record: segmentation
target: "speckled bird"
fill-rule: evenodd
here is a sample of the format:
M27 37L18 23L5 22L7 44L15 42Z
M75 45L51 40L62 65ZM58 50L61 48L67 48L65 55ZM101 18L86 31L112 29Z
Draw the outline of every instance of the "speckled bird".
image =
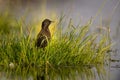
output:
M50 22L54 22L48 19L46 19L42 22L41 31L38 33L36 43L37 48L44 48L48 45L48 41L50 41L51 37L51 32L50 34L49 25L52 23Z

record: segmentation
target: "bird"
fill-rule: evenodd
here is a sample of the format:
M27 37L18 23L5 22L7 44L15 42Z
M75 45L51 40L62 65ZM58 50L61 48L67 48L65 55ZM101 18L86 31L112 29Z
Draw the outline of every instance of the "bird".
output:
M48 44L48 43L51 39L51 34L49 28L50 24L54 21L48 20L50 19L47 19L43 20L41 27L41 29L37 36L36 44L35 44L37 48L45 48Z

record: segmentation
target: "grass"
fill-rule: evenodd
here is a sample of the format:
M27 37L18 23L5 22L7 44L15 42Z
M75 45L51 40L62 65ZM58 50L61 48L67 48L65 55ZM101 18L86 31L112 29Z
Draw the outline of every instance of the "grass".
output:
M32 36L34 31L35 26L30 24L31 27L28 35L26 34L27 30L25 30L25 26L29 26L29 25L25 25L24 19L22 18L19 20L14 19L16 18L8 18L8 17L7 13L5 16L0 16L0 41L0 65L5 71L10 69L15 70L13 71L19 74L19 73L23 73L23 77L25 73L26 74L29 74L26 72L34 70L36 68L40 69L40 71L45 70L45 73L48 74L49 72L48 67L52 68L53 69L57 67L72 66L90 66L100 64L104 64L107 59L108 59L107 54L108 56L107 51L110 50L111 45L109 42L109 35L108 37L109 32L106 31L106 32L100 35L94 32L90 33L90 27L92 26L92 22L91 20L83 26L74 26L70 21L67 27L64 27L64 18L60 17L58 22L56 30L51 41L45 49L46 50L40 49L36 49L35 46L35 40L36 34L34 37ZM38 74L34 72L33 74L37 75L35 74ZM12 28L8 27L11 26Z

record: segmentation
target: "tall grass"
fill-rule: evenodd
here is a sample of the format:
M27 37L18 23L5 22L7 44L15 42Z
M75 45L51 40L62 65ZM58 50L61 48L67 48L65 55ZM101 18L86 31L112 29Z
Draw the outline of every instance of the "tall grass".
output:
M102 34L102 36L100 36L95 33L91 33L89 32L92 21L89 21L86 25L80 26L74 26L71 22L71 20L68 25L68 26L65 27L63 23L64 18L61 17L59 20L56 31L55 32L52 39L49 43L45 50L41 49L36 49L35 44L35 37L37 36L34 36L34 40L31 35L34 30L35 26L33 24L32 26L28 36L24 33L28 31L27 30L23 30L25 26L24 20L19 20L13 19L12 23L11 21L12 20L5 16L4 15L1 19L0 17L0 27L2 31L0 35L0 66L5 67L3 68L7 69L11 68L11 64L12 64L15 71L15 72L19 73L22 72L27 74L27 70L28 72L32 68L33 69L36 67L40 69L41 69L41 71L45 69L45 73L47 74L49 73L47 68L50 67L54 69L55 67L72 66L83 66L100 64L104 64L105 60L107 60L107 52L110 48L111 44L107 43L109 42L108 37L106 34ZM17 28L12 28L14 29L7 27L13 23L15 27L19 27ZM13 32L7 31L12 34L6 34L6 30L10 30ZM99 38L100 40L97 39Z

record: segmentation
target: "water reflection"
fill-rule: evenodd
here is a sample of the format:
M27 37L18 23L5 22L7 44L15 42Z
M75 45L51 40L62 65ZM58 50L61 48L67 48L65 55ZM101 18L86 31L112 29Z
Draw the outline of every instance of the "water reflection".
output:
M42 67L38 67L36 68L35 66L33 67L30 66L30 67L19 69L21 68L17 68L14 70L15 69L10 70L12 69L6 69L3 71L2 69L0 72L0 80L108 80L104 77L106 76L106 71L103 65L89 66L85 65L87 66L71 66L57 67L53 67L47 66L47 68Z

